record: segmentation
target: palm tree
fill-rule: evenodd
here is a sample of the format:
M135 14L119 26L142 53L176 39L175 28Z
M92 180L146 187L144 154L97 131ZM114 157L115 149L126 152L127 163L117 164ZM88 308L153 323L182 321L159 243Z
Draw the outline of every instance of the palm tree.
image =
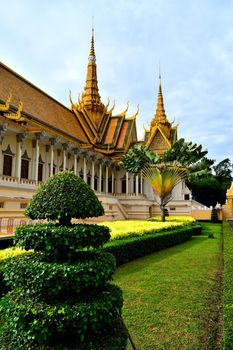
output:
M142 170L142 174L151 186L155 195L156 202L159 204L161 211L161 221L165 222L165 207L172 198L172 191L176 185L182 181L187 175L187 168L182 166L178 163L174 161L170 163L150 164L146 165Z

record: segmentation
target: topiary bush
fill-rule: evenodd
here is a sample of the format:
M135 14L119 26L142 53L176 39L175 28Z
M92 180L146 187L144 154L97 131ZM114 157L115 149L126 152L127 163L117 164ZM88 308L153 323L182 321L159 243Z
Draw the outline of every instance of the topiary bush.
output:
M112 254L98 250L110 237L109 230L106 226L80 224L72 225L71 221L72 217L82 217L103 214L103 207L94 193L82 180L69 172L64 172L56 175L43 184L27 208L27 215L32 218L58 220L60 223L48 223L24 226L17 228L15 235L15 243L26 250L33 249L34 253L9 259L4 264L3 277L9 291L1 300L0 305L0 342L2 350L34 349L43 350L47 349L106 350L125 350L127 341L127 331L121 320L121 311L123 304L123 296L121 290L110 283L116 266L116 261ZM87 193L87 202L91 208L89 214L85 200L85 193ZM53 215L51 202L56 209Z
M211 213L211 222L215 223L219 222L217 210L216 208L212 208Z
M104 210L99 200L91 188L80 178L70 171L65 171L62 173L58 173L51 177L39 187L38 191L33 197L26 209L25 214L32 219L41 219L58 220L61 225L70 225L71 218L83 219L91 217L97 217L104 214Z

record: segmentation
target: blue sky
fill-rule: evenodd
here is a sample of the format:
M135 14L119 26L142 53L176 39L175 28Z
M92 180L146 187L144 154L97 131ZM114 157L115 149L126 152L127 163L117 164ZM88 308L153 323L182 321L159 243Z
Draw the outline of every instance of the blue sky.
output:
M219 161L227 157L233 161L232 151L233 147L233 1L229 0L173 0L123 0L100 0L96 1L74 0L0 0L1 17L0 26L1 31L0 60L65 105L69 105L68 93L71 89L74 102L82 91L85 81L87 60L90 44L92 15L95 19L95 48L97 60L99 87L102 101L106 102L108 97L116 102L115 113L121 112L130 100L129 116L135 113L137 104L140 104L140 112L137 118L138 134L141 138L143 134L143 125L148 126L155 112L158 86L158 66L161 62L162 82L166 113L169 120L179 124L179 136L197 143L208 149L208 157Z

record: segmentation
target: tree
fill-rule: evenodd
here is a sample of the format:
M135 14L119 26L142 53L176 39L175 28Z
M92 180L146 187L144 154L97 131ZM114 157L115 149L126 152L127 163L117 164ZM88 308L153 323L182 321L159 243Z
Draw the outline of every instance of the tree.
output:
M50 178L40 186L37 192L33 197L25 211L26 215L32 219L39 219L58 220L61 225L71 225L71 218L79 218L96 217L104 214L103 208L100 202L94 192L81 178L76 176L72 171L66 171L61 173L56 174Z
M186 177L187 173L187 169L180 166L176 161L171 163L149 164L142 169L142 173L145 178L151 186L153 190L155 195L156 201L159 205L161 210L161 221L165 222L165 207L167 203L171 200L172 196L172 191L176 185L180 182Z
M159 157L153 152L149 150L143 145L133 145L135 146L131 147L127 153L121 157L121 160L119 164L127 171L133 174L137 175L143 168L145 166L149 164L155 164L159 162L160 161L160 157Z
M188 167L194 164L195 164L203 158L208 152L207 150L202 150L202 145L193 144L192 142L187 142L182 138L180 139L174 143L171 148L164 153L163 157L162 157L164 162L168 162L175 161L179 162L182 165Z
M8 260L4 266L4 278L10 291L0 300L0 342L2 350L34 349L69 350L125 350L128 336L127 331L121 317L121 312L123 304L123 297L121 289L110 282L112 278L116 265L114 256L99 249L110 239L109 227L83 224L70 225L71 217L82 217L97 216L105 211L95 194L83 181L70 172L64 172L49 179L38 191L27 210L31 217L58 219L60 224L48 223L27 225L16 228L15 239L17 246L27 250L33 249L33 253ZM54 205L54 214L52 209Z
M217 179L212 176L208 176L210 177L199 178L195 178L190 181L188 181L188 186L192 192L193 196L193 200L194 199L203 204L209 207L211 206L215 206L219 200L221 189L220 185Z
M213 168L215 172L215 175L218 180L223 182L227 182L230 186L230 184L233 178L232 177L233 164L231 163L229 158L227 158L221 161L215 166Z

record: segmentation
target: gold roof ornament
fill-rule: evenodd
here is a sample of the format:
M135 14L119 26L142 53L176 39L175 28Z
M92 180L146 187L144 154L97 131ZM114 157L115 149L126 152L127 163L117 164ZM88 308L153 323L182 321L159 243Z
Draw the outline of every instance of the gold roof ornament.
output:
M127 118L127 120L132 120L136 119L137 116L139 112L139 105L138 103L136 113L130 117Z
M88 109L97 112L95 111L103 112L105 106L101 103L101 99L99 93L97 76L97 72L96 59L94 45L94 29L92 28L91 48L89 53L87 70L86 81L83 94L82 93L81 102L79 99L79 104L81 104Z
M163 98L162 89L161 78L161 74L159 70L159 83L158 96L157 101L156 112L153 119L151 123L151 126L154 126L155 124L162 123L166 123L168 122L165 111Z
M18 122L23 121L25 121L25 118L21 116L22 108L23 110L23 103L24 102L20 101L17 112L15 113L5 113L4 116L8 119L13 120Z
M11 101L12 99L12 95L11 93L7 99L5 104L0 104L0 111L1 111L5 112L9 110Z
M124 111L116 115L114 115L115 117L120 116L126 117L125 116L129 108L129 101L127 101L126 108Z

